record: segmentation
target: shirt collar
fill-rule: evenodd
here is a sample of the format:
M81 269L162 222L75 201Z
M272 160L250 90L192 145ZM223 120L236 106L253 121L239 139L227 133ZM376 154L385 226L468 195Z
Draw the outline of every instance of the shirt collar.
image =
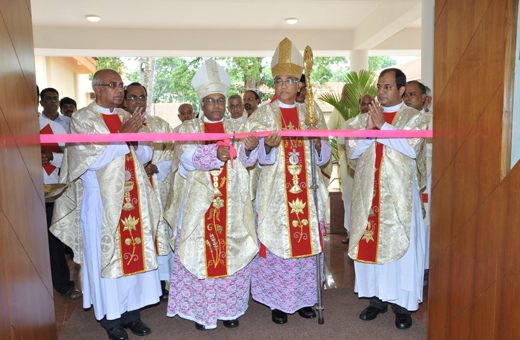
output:
M109 108L105 108L98 105L97 106L98 108L101 113L106 114L116 114L115 108L111 113Z
M288 104L282 103L279 99L278 101L279 107L282 108L292 108L296 107L296 102L293 103L295 104Z
M218 121L210 121L209 118L208 120L204 114L204 122L207 123L218 123L223 121L224 117L220 120Z
M398 104L390 107L383 107L384 112L397 112L401 107L404 104L402 100L401 103Z

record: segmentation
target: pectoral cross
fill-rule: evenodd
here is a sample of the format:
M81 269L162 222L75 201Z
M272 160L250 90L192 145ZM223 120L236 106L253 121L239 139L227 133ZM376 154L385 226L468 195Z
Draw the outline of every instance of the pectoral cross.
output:
M301 154L298 152L297 153L294 147L292 152L289 152L290 157L289 162L294 165L299 163L299 158L297 157Z

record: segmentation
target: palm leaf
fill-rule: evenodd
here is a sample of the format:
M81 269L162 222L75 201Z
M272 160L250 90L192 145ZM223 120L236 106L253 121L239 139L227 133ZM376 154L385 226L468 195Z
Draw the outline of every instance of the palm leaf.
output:
M333 92L322 94L318 99L333 106L342 115L345 121L358 115L359 113L358 105L360 97L365 94L371 94L375 99L377 92L375 85L376 78L374 74L366 70L360 70L359 73L352 71L347 74L345 78L345 84L343 88L344 94L337 94Z

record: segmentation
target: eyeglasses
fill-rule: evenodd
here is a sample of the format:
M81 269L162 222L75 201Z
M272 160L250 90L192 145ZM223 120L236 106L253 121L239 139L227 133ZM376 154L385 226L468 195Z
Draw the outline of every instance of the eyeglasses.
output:
M118 88L119 88L123 89L124 87L124 83L119 83L119 84L115 82L111 82L108 84L97 84L95 85L102 86L107 86L113 89Z
M233 109L242 107L243 104L233 104L229 105L230 108Z
M147 100L147 96L143 95L139 96L139 97L135 95L133 95L127 98L127 99L134 102L135 101L139 100L141 101L145 101Z
M283 84L285 84L289 86L293 86L291 85L299 83L299 80L289 79L285 80L278 80L274 81L275 86L283 86Z
M225 100L224 98L220 98L216 100L212 98L208 98L204 100L204 103L210 105L215 105L215 103L219 104L220 105L225 104Z

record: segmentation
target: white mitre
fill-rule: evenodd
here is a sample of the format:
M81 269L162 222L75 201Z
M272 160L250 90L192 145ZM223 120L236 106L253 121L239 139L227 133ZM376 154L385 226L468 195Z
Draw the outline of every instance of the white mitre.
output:
M209 58L196 73L192 80L192 85L201 100L209 95L217 93L221 94L227 97L228 92L230 88L231 81L230 77L224 68L217 63L214 59Z
M286 38L280 42L273 56L271 64L273 79L280 75L285 75L292 76L300 80L303 71L304 65L303 58L301 54L294 44L287 38Z

